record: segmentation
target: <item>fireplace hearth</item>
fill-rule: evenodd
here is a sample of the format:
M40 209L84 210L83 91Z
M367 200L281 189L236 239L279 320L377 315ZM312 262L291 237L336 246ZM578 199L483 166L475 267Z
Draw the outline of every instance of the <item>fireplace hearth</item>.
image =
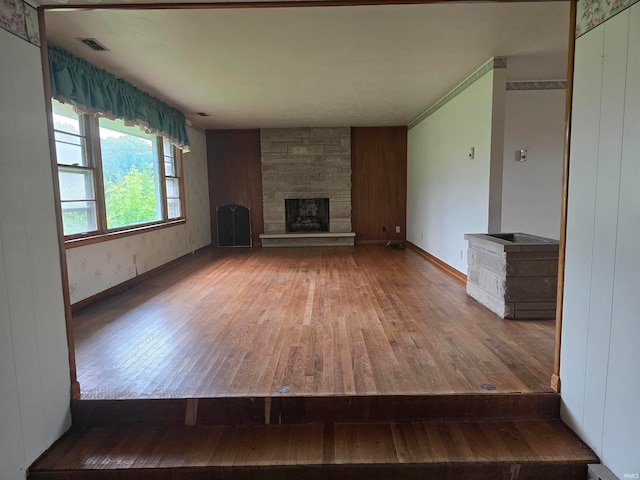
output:
M286 231L288 233L321 232L329 232L329 198L305 198L303 199L285 199Z

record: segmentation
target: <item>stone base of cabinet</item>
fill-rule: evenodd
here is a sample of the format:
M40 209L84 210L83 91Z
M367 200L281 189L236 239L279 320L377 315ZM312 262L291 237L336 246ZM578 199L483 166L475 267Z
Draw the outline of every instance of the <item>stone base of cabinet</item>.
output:
M555 318L559 244L558 241L526 234L517 233L513 234L464 234L469 245L467 257L468 261L467 294L502 318L509 319L544 319Z

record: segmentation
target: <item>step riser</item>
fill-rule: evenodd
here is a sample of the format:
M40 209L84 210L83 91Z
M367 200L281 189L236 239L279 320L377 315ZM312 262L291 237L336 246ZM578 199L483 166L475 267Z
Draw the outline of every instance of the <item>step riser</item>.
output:
M343 465L287 467L250 467L182 468L119 470L95 470L52 472L32 472L29 480L224 480L394 480L458 480L463 479L486 480L584 480L587 475L587 464L544 464L536 463L522 464L500 463L484 463L486 464L456 465Z
M174 399L98 400L79 400L72 403L73 423L76 428L144 426L285 424L356 422L362 423L446 420L502 420L559 418L560 396L552 394L504 395L500 394L480 395L392 396L340 397L281 397Z

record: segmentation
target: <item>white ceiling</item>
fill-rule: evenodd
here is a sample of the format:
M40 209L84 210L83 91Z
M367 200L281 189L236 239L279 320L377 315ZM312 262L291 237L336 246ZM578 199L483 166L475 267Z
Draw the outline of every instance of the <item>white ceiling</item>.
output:
M569 13L569 2L511 3L459 3L449 4L322 7L137 10L48 10L45 17L48 42L61 46L182 110L192 122L203 128L254 128L261 127L406 125L494 55L508 57L508 80L554 80L566 78ZM94 37L111 51L96 53L75 39L80 37ZM207 112L210 117L197 117L196 112Z

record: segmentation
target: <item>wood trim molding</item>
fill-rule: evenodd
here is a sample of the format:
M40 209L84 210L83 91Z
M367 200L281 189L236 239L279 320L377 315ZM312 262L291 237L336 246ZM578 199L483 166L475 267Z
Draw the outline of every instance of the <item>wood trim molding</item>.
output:
M451 266L429 253L412 243L407 240L407 246L414 251L450 274L465 283L467 282L467 277L468 276Z
M65 245L65 240L63 231L62 214L59 191L59 180L58 176L56 151L54 137L53 114L51 100L51 87L49 75L49 68L48 51L46 41L45 10L39 7L38 12L39 32L42 44L40 46L45 103L49 141L51 168L57 228L60 266L61 272L61 283L63 299L67 340L70 382L70 391L71 399L76 399L80 397L80 387L77 377L75 353L75 347L72 324L72 312L71 308Z
M298 1L274 0L268 1L252 1L207 2L163 3L141 3L80 4L71 2L63 4L47 5L39 7L45 10L84 9L118 9L125 10L190 9L233 9L256 8L332 7L349 6L407 5L426 4L438 4L451 3L451 0L331 0L304 0ZM456 2L486 3L488 0L452 0ZM496 0L500 3L515 3L523 0ZM533 2L548 1L550 0L525 0Z
M211 244L198 249L191 253L186 254L132 278L112 287L77 302L71 305L71 311L74 312L86 307L95 302L102 299L116 294L131 288L140 283L153 277L165 270L183 261L188 257L195 255L212 247Z
M79 237L66 240L65 247L67 249L113 240L128 236L136 235L184 224L187 222L187 218L181 218L165 222L127 228L115 231L88 236Z
M564 282L565 274L566 237L568 202L570 154L571 126L573 82L575 58L575 41L577 0L572 0L571 5L569 37L565 118L565 134L563 160L563 170L561 216L561 223L559 245L558 274L556 306L555 344L553 373L551 379L551 386L556 392L560 392L560 361L562 326Z

